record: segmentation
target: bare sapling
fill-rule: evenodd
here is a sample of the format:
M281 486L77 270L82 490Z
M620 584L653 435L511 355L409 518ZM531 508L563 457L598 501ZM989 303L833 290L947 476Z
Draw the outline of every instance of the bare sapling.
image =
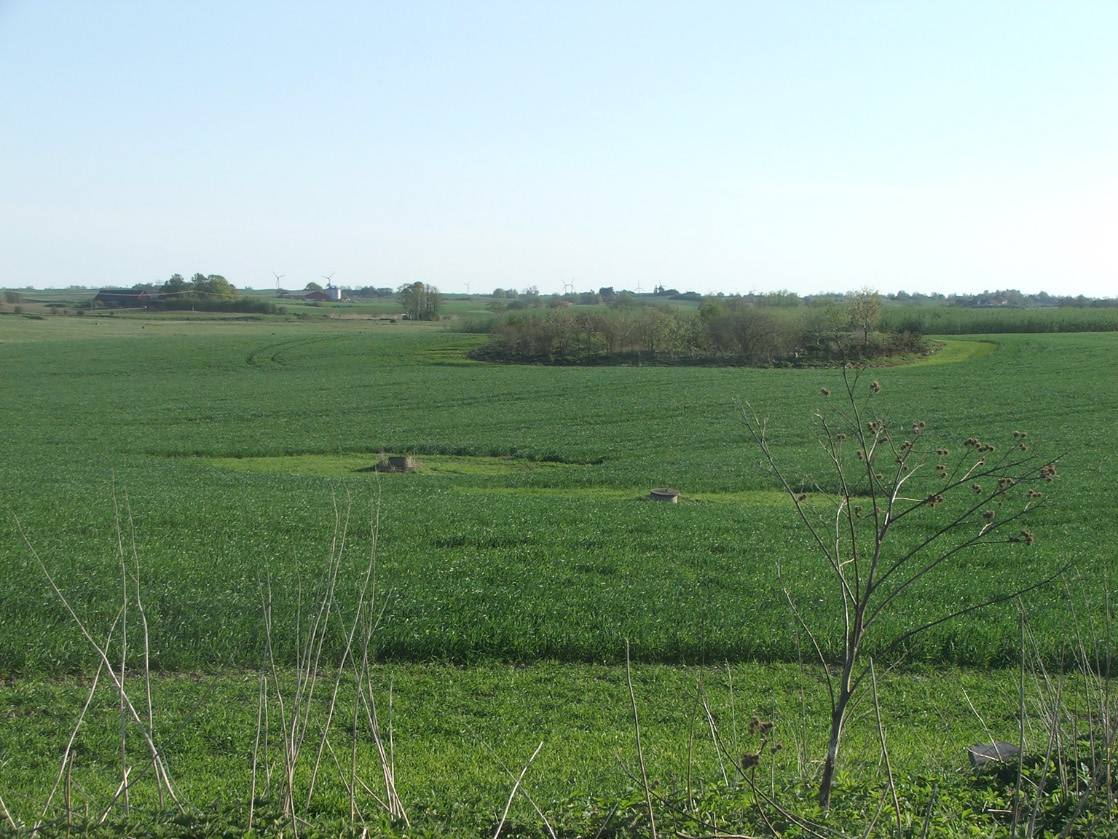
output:
M1019 574L1012 577L1011 589L944 606L939 614L902 621L902 612L911 606L915 587L926 585L969 553L981 550L1027 550L1036 539L1025 526L1028 514L1044 502L1038 487L1055 479L1057 462L1034 451L1025 432L1015 431L1007 444L996 446L974 437L936 444L924 420L894 425L876 405L882 388L878 382L866 383L863 371L846 368L838 394L822 389L823 406L814 416L827 465L826 478L793 481L773 450L765 422L747 402L741 408L741 417L766 466L789 497L831 582L824 594L842 633L833 646L818 625L812 625L787 587L783 590L799 625L809 639L824 670L830 703L830 731L818 793L820 806L829 806L841 739L857 691L872 671L862 656L869 643L878 662L901 655L909 643L928 630L972 612L1007 601L1055 580L1063 571L1022 583Z

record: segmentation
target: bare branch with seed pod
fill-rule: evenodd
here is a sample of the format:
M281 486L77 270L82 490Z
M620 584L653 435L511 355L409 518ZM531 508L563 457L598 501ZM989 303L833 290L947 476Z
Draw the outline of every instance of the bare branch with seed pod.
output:
M889 439L886 414L869 401L882 391L879 382L860 384L862 372L846 367L834 395L824 387L824 408L815 414L821 447L828 457L830 476L814 482L813 505L803 505L802 483L788 480L771 446L766 425L748 405L740 415L770 472L795 504L796 513L832 585L814 588L826 593L822 608L800 609L790 588L783 591L798 625L816 651L830 697L829 736L818 791L819 805L828 808L841 739L854 696L872 669L862 658L862 650L873 647L877 661L903 655L914 639L930 629L975 611L1011 600L1058 579L1064 568L1045 578L1017 566L994 564L983 587L990 594L944 607L940 615L908 614L909 595L974 549L1010 551L1012 545L1032 547L1037 539L1024 518L1040 506L1040 493L1027 485L1056 479L1056 465L1023 445L1024 432L1014 432L1014 444L999 448L974 436L966 437L958 455L950 452L959 446L922 447L917 444L929 435L926 421L912 422L912 437L895 444ZM742 756L742 769L755 768L764 749ZM771 727L755 717L749 730L761 736ZM1029 489L1019 497L1013 490L1020 483ZM839 650L837 662L822 651ZM936 460L926 461L924 452L933 453ZM891 457L881 456L883 446Z

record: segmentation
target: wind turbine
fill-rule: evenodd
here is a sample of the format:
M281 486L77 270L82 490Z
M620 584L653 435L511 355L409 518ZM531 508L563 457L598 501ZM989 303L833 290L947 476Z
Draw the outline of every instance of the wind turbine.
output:
M277 296L280 296L281 291L280 282L281 279L286 276L286 274L280 275L273 271L273 273L276 279L277 287L276 285L277 292Z
M322 278L327 280L327 288L332 287L332 281L331 283L332 278L336 272L336 271L328 275L320 275Z

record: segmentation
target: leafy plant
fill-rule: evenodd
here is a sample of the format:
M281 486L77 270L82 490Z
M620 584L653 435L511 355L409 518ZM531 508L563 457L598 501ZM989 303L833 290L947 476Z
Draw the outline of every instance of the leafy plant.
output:
M747 402L741 412L742 420L770 470L795 504L795 509L831 579L829 601L841 627L841 650L836 660L826 654L820 628L811 626L787 588L784 592L799 624L809 637L826 674L830 703L830 730L818 795L820 806L829 807L841 738L858 688L872 672L873 658L863 654L871 638L882 657L901 655L907 643L933 627L1015 597L1050 582L1058 573L964 605L945 605L937 616L882 628L883 619L905 608L916 588L967 554L983 547L1026 549L1034 545L1035 535L1023 527L1025 517L1044 495L1032 486L1055 480L1057 464L1030 449L1025 432L1014 431L1012 445L1004 449L968 436L955 451L930 442L926 421L895 427L875 405L882 386L876 380L866 386L860 369L843 371L843 389L833 400L830 390L823 389L824 406L814 417L830 471L828 478L794 483L777 462L765 424ZM821 507L806 503L809 494L820 493L830 503Z

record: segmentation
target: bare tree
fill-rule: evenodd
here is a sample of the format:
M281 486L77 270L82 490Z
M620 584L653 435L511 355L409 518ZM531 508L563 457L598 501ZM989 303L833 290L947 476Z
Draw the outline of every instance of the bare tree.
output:
M861 331L864 344L868 344L870 335L880 321L882 310L881 299L877 291L865 285L861 290L848 293L846 297L846 306L851 328L856 332Z
M808 480L812 493L822 495L828 503L819 505L790 480L771 448L765 423L747 402L740 416L768 467L790 498L831 578L830 600L843 631L838 656L827 656L819 628L811 626L788 589L784 592L799 624L810 639L825 671L831 707L830 732L818 796L821 807L828 808L841 739L855 693L870 672L874 660L862 654L871 639L879 657L898 656L916 635L968 613L1011 599L1048 583L1064 571L1022 585L1018 577L1010 590L947 609L938 616L895 622L892 629L879 625L883 617L907 608L914 587L980 546L1023 549L1034 545L1034 534L1023 527L1025 516L1041 502L1042 494L1033 486L1054 480L1057 464L1032 451L1024 432L1015 431L1010 445L1002 449L970 436L955 451L930 443L925 421L896 428L874 409L880 383L865 384L862 371L843 371L843 390L834 397L824 388L824 406L815 416L821 444L829 464L827 481Z

